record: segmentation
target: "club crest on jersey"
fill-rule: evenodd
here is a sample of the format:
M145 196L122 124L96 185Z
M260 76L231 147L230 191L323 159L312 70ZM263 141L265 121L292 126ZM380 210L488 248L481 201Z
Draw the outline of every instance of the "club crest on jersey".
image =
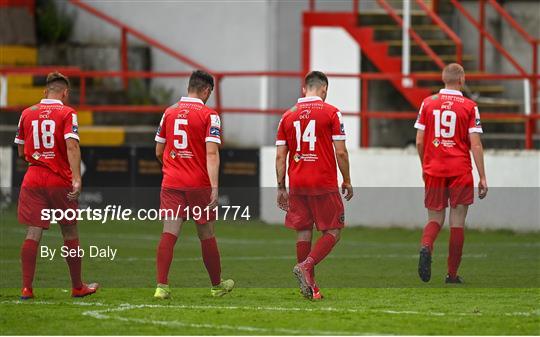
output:
M173 159L175 159L177 155L175 151L173 149L170 153L170 157Z
M219 137L220 135L220 129L216 127L211 127L210 130L210 135Z
M295 163L296 162L299 162L301 159L301 155L297 153L296 153L293 158L294 158Z
M432 143L433 143L434 146L437 147L440 145L440 140L437 138L435 138Z
M441 108L441 109L446 110L451 110L452 106L454 102L448 101L446 101L442 103Z
M36 152L33 153L32 156L33 159L38 160L41 156L41 154L40 153L36 151Z
M304 110L300 113L299 118L300 119L310 119L310 112L312 111L308 110Z
M183 119L187 118L188 114L189 114L189 110L185 109L183 110L182 110L178 113L177 118L185 118Z

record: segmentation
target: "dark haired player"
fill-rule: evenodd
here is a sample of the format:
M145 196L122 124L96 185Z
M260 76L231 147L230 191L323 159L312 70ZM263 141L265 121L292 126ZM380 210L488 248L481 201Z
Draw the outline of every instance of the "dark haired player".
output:
M220 256L214 232L215 212L204 212L207 207L211 210L218 205L219 146L221 142L221 124L219 115L205 105L211 94L214 86L213 76L203 71L198 70L193 72L189 80L187 97L182 97L179 102L168 108L163 116L155 138L156 144L156 156L163 165L163 176L161 194L161 210L180 210L179 218L168 218L164 220L163 232L157 250L157 287L153 297L163 299L171 298L171 291L168 284L168 276L173 257L174 247L183 222L188 216L194 219L201 244L202 256L212 284L211 292L212 296L223 296L234 288L234 280L221 280L221 267ZM194 207L204 210L199 218L192 211ZM188 206L191 215L185 211Z
M39 103L24 110L19 121L15 142L18 146L18 155L30 164L23 180L19 197L18 210L18 221L27 226L27 234L21 250L22 276L23 285L21 299L34 298L32 285L36 266L37 251L43 230L49 229L50 221L42 220L41 209L74 209L78 207L77 200L81 192L80 153L77 118L76 111L65 105L69 95L69 81L64 75L55 72L48 75L46 81L45 98ZM72 297L81 297L93 294L98 289L98 284L94 283L87 285L81 281L81 256L66 257L72 281ZM64 245L71 250L79 248L79 239L76 220L61 219L59 223L64 240Z
M480 136L482 129L478 108L475 102L464 97L460 90L465 82L465 72L461 65L452 62L443 69L442 78L446 88L423 100L415 126L417 129L416 144L422 167L425 186L425 206L428 210L428 221L423 232L419 261L418 272L422 281L427 282L431 279L431 258L435 240L445 220L446 208L450 200L449 220L450 224L450 234L448 256L448 272L445 283L464 283L457 273L461 260L464 241L464 226L469 205L473 204L474 190L470 152L472 152L478 172L479 178L478 190L480 200L485 197L488 190L484 166L483 149Z
M284 113L279 125L276 140L277 151L276 160L276 167L278 191L277 202L279 207L287 212L284 225L297 231L296 251L298 264L294 267L293 271L299 282L302 294L309 299L320 299L323 298L314 280L314 269L330 252L339 239L341 230L344 226L344 209L338 187L337 177L336 160L343 178L341 189L347 201L353 197L353 190L350 179L348 154L345 142L346 137L341 114L337 108L324 102L327 96L328 80L324 72L312 71L305 78L303 90L305 97L299 99L296 105ZM322 235L312 248L311 242L314 223ZM287 154L288 161L289 193L285 185L285 177L287 169Z

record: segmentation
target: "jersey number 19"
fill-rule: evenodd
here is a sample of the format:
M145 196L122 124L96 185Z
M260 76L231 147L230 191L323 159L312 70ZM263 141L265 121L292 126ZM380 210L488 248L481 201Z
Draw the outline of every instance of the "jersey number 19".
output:
M433 113L435 120L434 122L435 126L435 137L452 138L455 134L456 121L457 117L455 111L446 110L442 112L442 115L440 110L434 110Z

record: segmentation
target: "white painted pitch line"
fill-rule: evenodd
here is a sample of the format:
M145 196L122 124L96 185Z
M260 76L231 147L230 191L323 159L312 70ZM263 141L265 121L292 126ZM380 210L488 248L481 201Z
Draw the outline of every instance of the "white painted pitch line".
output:
M148 308L167 308L171 309L204 310L231 310L254 311L268 311L291 312L325 312L348 313L381 313L393 315L416 315L439 316L483 316L483 313L459 313L455 312L449 313L437 312L429 311L425 312L406 310L365 309L361 308L345 308L323 307L316 308L294 307L253 306L230 306L208 305L173 305L151 304L133 304L127 303L121 304L117 307L99 302L62 302L40 301L23 301L18 300L14 301L2 301L0 303L21 304L42 304L47 305L64 304L68 304L84 306L93 306L114 307L103 310L98 310L103 312L116 311L123 311L118 308L128 307L139 308L145 307ZM505 313L506 316L540 316L540 309L529 312L513 312Z
M112 315L109 313L120 312L144 308L169 308L174 306L150 305L143 304L139 305L121 305L116 308L106 309L102 310L86 311L81 314L98 319L111 319L126 322L132 322L142 324L160 325L170 327L172 326L194 328L198 329L203 328L217 330L229 330L246 332L295 334L310 335L375 335L372 333L361 332L335 331L314 330L279 328L265 328L252 326L238 325L227 325L202 323L191 323L175 320L154 320L135 318L130 318Z

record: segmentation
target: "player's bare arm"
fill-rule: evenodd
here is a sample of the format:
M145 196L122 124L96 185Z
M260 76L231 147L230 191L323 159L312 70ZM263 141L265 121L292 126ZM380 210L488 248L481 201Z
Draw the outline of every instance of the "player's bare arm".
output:
M423 163L424 151L424 134L425 134L424 130L417 130L416 139L416 147L419 157L421 165Z
M81 192L82 187L81 174L81 155L79 143L77 139L68 138L66 141L67 155L70 167L72 174L72 191L68 195L68 199L73 200L77 200Z
M471 150L477 169L479 177L479 183L478 188L479 198L482 199L486 197L488 190L487 180L486 179L484 162L483 147L481 140L480 133L472 133L469 135L471 146Z
M211 196L211 200L208 207L212 209L218 205L218 190L219 168L220 163L219 150L219 144L212 142L207 142L206 145L207 167L208 174L212 190Z
M17 147L18 151L18 157L21 158L21 159L26 161L24 153L24 145L20 144L19 143Z
M349 157L345 142L346 141L341 140L333 141L335 150L335 153L339 169L343 178L342 189L342 193L347 201L351 200L353 196L353 188L351 184L350 173L349 161Z
M278 207L286 212L288 209L288 195L285 184L286 164L288 149L288 145L278 145L276 153L276 174L278 190L277 201Z
M156 142L156 150L155 148L156 157L161 164L163 164L163 155L164 153L165 145L164 143Z
M416 147L419 157L421 165L422 166L423 165L424 149L424 138L425 134L424 130L419 130L421 129L417 130L416 139ZM422 173L422 177L424 180L424 176Z

